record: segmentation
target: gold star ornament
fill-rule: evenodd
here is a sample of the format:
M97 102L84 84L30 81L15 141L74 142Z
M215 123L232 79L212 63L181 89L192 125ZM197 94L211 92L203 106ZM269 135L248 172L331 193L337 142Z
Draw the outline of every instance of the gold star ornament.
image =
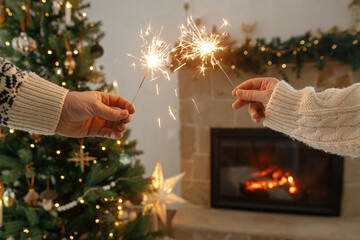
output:
M84 169L85 165L88 166L89 166L89 162L98 159L95 157L88 156L89 154L89 152L84 153L82 146L82 144L81 143L79 153L75 153L75 157L73 158L68 158L67 161L71 162L75 162L75 166L80 166L82 174L83 172L84 174Z
M185 172L169 178L165 179L163 174L162 167L160 161L156 165L152 175L152 184L153 190L149 197L150 197L155 212L160 218L163 223L166 223L166 205L169 204L186 203L186 200L178 196L172 192L176 185L182 178L185 174Z

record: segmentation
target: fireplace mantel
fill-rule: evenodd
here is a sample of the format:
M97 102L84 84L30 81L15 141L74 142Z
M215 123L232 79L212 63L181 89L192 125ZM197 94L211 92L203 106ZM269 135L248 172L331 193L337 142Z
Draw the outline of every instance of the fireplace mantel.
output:
M176 240L274 240L359 240L360 232L360 217L356 218L350 217L344 218L304 216L287 214L224 210L218 209L210 209L204 206L194 205L187 204L180 207L173 222L173 226L175 230Z

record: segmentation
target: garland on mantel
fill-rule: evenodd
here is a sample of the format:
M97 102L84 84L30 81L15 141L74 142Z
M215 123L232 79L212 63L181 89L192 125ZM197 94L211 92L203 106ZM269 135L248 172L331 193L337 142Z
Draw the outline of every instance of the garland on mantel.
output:
M326 61L337 61L350 66L354 72L360 68L360 32L346 29L341 31L336 27L325 33L319 32L313 37L309 32L301 36L293 37L286 41L281 41L280 38L274 38L268 44L264 39L250 40L245 41L238 46L234 43L230 43L230 39L225 40L223 43L224 46L230 46L225 51L217 53L217 59L221 59L222 65L228 70L232 70L238 73L242 72L252 72L256 74L262 74L266 72L267 66L275 65L286 80L287 78L283 70L287 68L289 63L295 63L293 70L297 72L299 78L303 66L305 62L313 62L315 68L320 70L324 68ZM200 65L199 61L196 59L187 61L187 68L196 68ZM176 69L178 66L176 58L174 56L172 69Z

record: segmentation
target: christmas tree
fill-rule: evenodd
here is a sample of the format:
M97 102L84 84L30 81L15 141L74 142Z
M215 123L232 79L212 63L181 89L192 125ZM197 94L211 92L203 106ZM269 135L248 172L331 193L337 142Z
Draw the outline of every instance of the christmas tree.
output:
M126 211L125 207L140 204L142 200L142 193L149 188L150 180L142 177L144 170L135 157L142 153L136 149L136 141L128 141L129 131L125 132L123 140L113 140L98 138L72 139L59 136L43 136L1 127L0 132L0 214L0 239L154 239L160 232L151 232L150 213L142 210L137 214L133 211ZM105 34L100 30L102 22L90 22L86 16L85 8L91 7L80 0L63 1L53 0L2 0L0 7L0 56L11 61L19 68L31 71L46 79L71 90L82 91L90 90L111 91L113 87L105 82L104 75L95 62L104 52L99 43Z

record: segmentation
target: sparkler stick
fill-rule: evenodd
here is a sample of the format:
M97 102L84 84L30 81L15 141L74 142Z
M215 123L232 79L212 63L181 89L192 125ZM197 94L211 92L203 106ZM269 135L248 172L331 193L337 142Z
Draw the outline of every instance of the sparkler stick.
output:
M131 103L133 104L142 86L147 76L150 71L150 68L149 68L143 78L140 84L134 97Z

